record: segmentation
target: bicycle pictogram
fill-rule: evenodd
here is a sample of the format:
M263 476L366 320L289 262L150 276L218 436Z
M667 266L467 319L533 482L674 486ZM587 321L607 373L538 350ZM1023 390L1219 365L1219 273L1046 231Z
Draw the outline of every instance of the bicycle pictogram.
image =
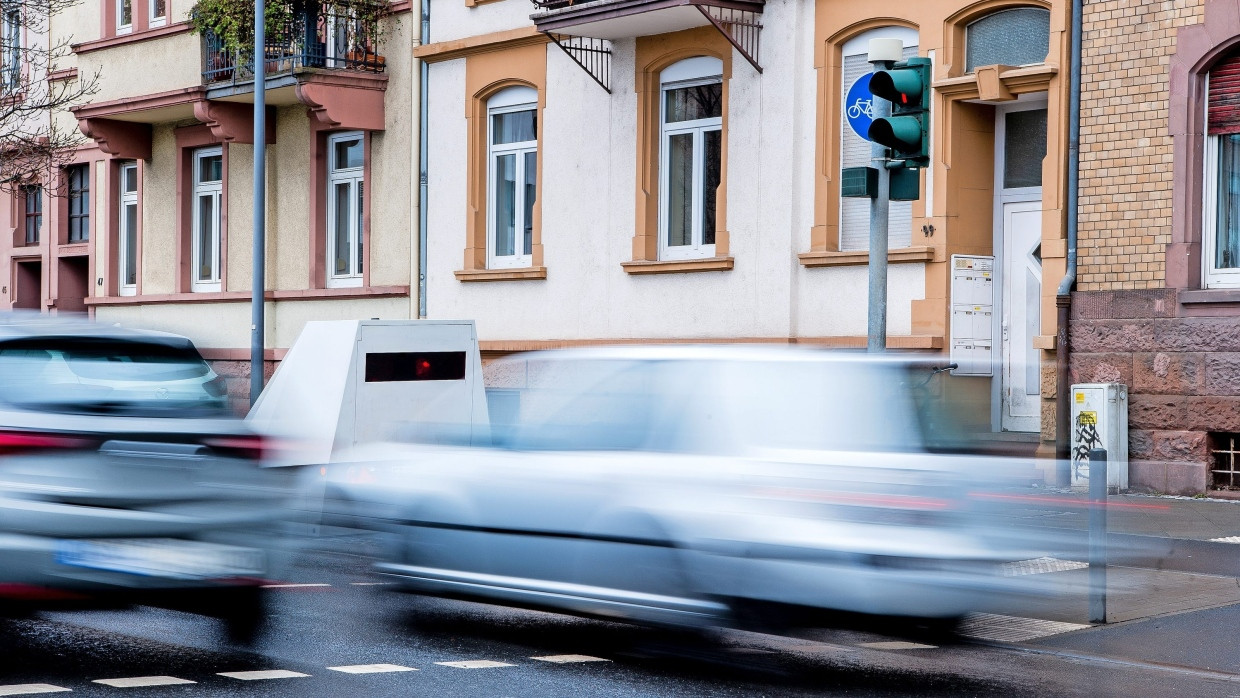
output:
M848 107L846 112L848 119L854 119L859 118L863 114L867 117L872 119L874 115L873 108L873 104L872 100L863 100L858 98L855 103Z

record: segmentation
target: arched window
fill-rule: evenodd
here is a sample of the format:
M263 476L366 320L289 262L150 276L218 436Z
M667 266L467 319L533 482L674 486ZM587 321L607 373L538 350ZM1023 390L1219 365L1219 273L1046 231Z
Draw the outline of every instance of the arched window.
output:
M1205 202L1203 218L1204 287L1232 287L1240 285L1240 53L1234 53L1217 62L1209 72L1207 107L1204 180Z
M903 57L908 58L918 56L918 35L916 30L903 27L884 27L865 32L845 42L841 48L842 58L843 115L840 148L840 168L871 166L871 142L855 129L868 126L871 105L868 90L857 82L873 71L868 59L868 46L871 39L883 38L900 39L904 46ZM869 246L870 199L840 197L839 249L843 251L867 250ZM911 246L912 204L905 201L894 201L890 203L888 231L890 249L904 248ZM849 102L850 91L854 98ZM858 121L855 117L865 117Z
M966 72L972 73L977 67L991 65L1004 65L1019 66L1043 63L1049 51L1050 12L1040 8L1013 8L992 13L969 24L966 29Z
M716 196L721 180L722 152L722 60L710 57L696 57L679 61L660 72L660 238L659 251L660 259L706 258L715 256Z
M533 211L537 193L537 92L532 87L514 86L499 91L487 101L488 137L488 268L524 268L532 265L533 232Z

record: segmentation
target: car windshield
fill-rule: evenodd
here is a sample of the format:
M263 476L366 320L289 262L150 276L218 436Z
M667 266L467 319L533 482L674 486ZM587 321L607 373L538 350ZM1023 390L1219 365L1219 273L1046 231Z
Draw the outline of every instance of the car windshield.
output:
M528 377L524 387L506 392L504 409L493 411L493 435L499 445L521 450L642 450L711 453L756 451L885 450L920 450L923 438L912 408L905 365L809 360L792 360L712 360L708 361L601 359L563 361L551 359L529 360L522 371Z
M0 400L22 408L63 413L183 416L197 416L226 410L222 382L191 346L106 338L74 338L23 339L0 344Z

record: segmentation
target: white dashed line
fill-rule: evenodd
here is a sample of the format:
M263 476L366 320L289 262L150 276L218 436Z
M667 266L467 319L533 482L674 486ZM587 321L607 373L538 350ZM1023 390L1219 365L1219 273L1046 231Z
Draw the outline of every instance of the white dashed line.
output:
M1017 576L1075 570L1087 568L1088 564L1084 562L1058 559L1051 557L1042 557L1035 559L1005 563L1001 567L1003 576Z
M219 672L218 675L246 681L306 677L311 675L285 670L259 670L257 671Z
M1092 627L1087 624L1080 624L980 613L969 614L961 625L960 634L979 639L1004 642L1021 642Z
M417 669L400 665L388 664L367 664L363 665L351 665L345 666L327 667L329 670L353 674L385 673L394 672L417 671Z
M391 585L391 582L353 582L349 585L356 586L382 586Z
M1210 542L1240 544L1240 536L1227 536L1229 537L1224 537L1209 539Z
M0 685L0 696L15 696L67 692L71 692L71 689L47 684L22 684L18 685Z
M585 655L571 654L565 655L539 656L531 657L531 659L539 661L560 664L565 663L604 662L609 662L612 660Z
M326 583L305 583L303 584L271 584L261 585L261 588L267 589L284 588L305 588L326 587L330 587L333 585Z
M886 641L884 642L877 642L861 643L857 646L874 649L885 650L901 650L924 649L937 649L937 646L901 641Z
M195 681L169 676L148 676L144 677L138 677L95 680L91 682L113 687L122 688L172 685L195 684Z
M488 660L467 660L465 661L437 662L435 664L449 667L465 669L492 668L516 666L512 664Z

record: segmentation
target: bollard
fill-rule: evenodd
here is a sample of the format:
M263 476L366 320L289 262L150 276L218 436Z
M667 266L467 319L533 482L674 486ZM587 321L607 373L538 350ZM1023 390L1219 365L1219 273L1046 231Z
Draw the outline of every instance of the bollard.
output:
M1106 449L1092 449L1089 453L1088 473L1089 481L1089 524L1088 541L1089 585L1089 622L1094 623L1106 623L1106 539L1107 535L1106 504L1108 491L1107 454Z

